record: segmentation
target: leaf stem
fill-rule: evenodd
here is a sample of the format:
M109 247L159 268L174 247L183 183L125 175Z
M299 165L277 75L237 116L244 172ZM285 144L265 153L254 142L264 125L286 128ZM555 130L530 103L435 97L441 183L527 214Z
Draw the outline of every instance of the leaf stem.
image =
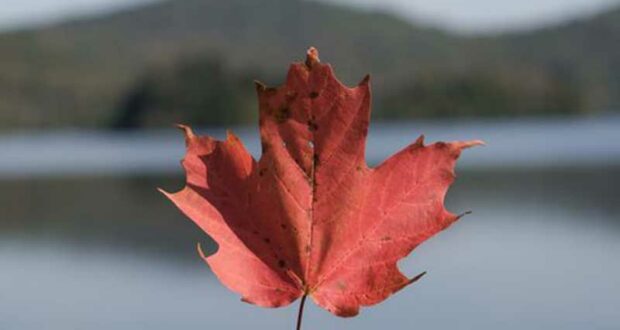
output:
M301 329L303 314L304 307L307 296L307 295L304 294L301 300L299 309L298 314L296 330L301 330Z

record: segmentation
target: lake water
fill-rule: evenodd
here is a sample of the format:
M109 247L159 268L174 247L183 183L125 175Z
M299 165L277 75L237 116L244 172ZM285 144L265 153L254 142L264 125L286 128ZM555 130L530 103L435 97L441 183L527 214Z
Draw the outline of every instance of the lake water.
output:
M309 303L303 328L307 329L618 329L620 325L620 137L620 120L601 119L504 122L464 122L382 125L371 131L369 157L372 163L406 144L423 130L429 139L482 138L490 145L464 153L456 184L448 193L447 207L456 213L472 209L473 213L418 248L399 265L409 276L428 270L426 277L377 306L363 309L358 318L339 319ZM297 305L275 310L259 308L240 302L237 296L223 287L195 254L196 241L215 249L211 241L154 190L157 186L172 190L182 187L183 178L178 171L178 159L182 153L182 140L166 132L119 134L92 132L60 132L46 135L22 134L0 137L0 265L0 329L293 329ZM252 133L241 132L244 137L252 140Z

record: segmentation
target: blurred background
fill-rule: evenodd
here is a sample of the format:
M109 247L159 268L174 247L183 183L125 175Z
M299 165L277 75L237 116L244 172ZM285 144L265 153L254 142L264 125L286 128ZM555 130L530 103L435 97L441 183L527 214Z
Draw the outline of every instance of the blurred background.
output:
M214 251L216 246L155 189L177 191L185 182L178 162L184 153L183 139L171 124L186 123L222 139L225 128L233 128L258 158L254 78L273 86L282 83L290 62L302 60L309 45L319 48L322 61L331 63L342 81L353 86L367 73L372 75L373 107L367 161L374 165L425 133L427 141L483 138L489 146L466 151L458 167L459 178L448 194L447 207L457 214L471 209L474 213L424 244L399 265L409 276L428 270L423 280L352 319L338 319L310 304L305 321L306 329L619 329L620 321L620 0L540 0L535 2L474 0L323 0L164 0L1 0L0 13L0 329L293 329L297 305L269 311L239 302L239 297L223 288L195 253L196 241Z

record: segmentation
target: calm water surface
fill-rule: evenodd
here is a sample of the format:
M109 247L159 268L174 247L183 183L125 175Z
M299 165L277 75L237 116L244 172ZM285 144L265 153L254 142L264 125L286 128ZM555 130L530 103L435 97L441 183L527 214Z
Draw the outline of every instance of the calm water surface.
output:
M425 278L377 306L363 309L359 317L341 320L310 304L305 319L306 329L616 329L620 326L620 202L620 168L614 162L583 166L502 168L466 167L459 171L459 178L448 196L448 208L455 212L473 210L472 214L422 245L399 265L409 276L428 270ZM92 175L44 177L38 176L0 179L0 329L292 329L297 305L279 309L264 309L241 303L235 294L222 287L195 253L195 242L202 242L214 250L212 243L155 190L158 185L171 191L180 188L184 179L175 173L152 175Z

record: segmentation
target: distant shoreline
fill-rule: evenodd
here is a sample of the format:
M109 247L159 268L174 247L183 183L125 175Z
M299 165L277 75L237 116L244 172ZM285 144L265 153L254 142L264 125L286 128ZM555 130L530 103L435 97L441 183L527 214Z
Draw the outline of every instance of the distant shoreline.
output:
M470 149L463 153L459 169L509 169L620 166L620 115L588 118L581 117L534 119L429 120L406 123L388 122L371 123L367 147L367 159L370 164L375 164L413 141L419 134L424 134L428 143L441 140L483 139L487 146ZM181 173L179 162L184 153L184 145L181 135L174 128L130 131L72 130L46 131L38 134L33 131L0 135L0 148L3 152L0 162L0 180L22 178L95 175L170 174ZM260 150L256 128L247 126L232 128L255 157L259 157ZM225 128L196 129L201 134L209 134L221 139L225 133Z

